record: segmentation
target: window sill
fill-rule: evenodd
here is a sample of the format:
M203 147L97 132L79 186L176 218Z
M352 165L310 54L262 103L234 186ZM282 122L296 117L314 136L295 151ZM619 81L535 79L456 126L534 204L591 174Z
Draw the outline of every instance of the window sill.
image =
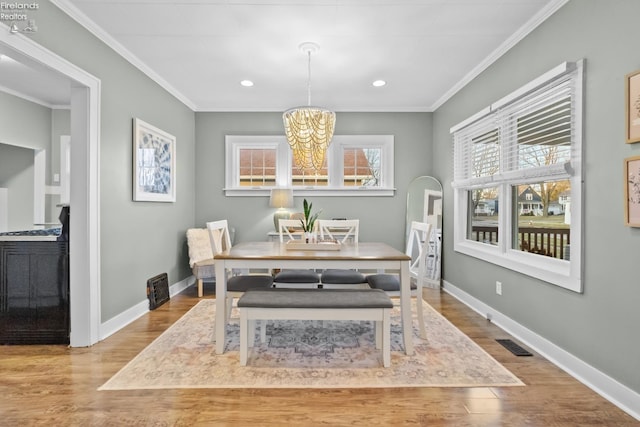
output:
M328 196L343 197L363 196L370 197L389 197L395 195L396 188L360 188L356 189L344 188L293 188L294 196L299 196L330 197ZM224 189L225 196L232 197L262 197L269 196L272 187L256 187L252 188L234 188Z
M564 288L576 292L582 292L582 284L580 274L571 271L571 262L515 250L508 250L503 254L497 246L489 246L485 244L471 241L455 242L454 251L460 253L474 257L482 260L526 275Z

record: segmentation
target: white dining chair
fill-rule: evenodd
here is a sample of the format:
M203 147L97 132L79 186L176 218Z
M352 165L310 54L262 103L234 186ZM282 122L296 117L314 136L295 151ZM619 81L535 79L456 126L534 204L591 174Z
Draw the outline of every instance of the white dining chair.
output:
M321 240L332 240L340 242L341 244L350 243L358 244L359 238L359 219L329 220L318 219L317 224L320 237Z
M274 286L278 288L285 288L289 287L298 288L317 288L320 283L320 274L314 270L310 269L283 269L274 275ZM285 244L289 241L301 240L305 238L301 221L297 219L279 219L279 238L281 243Z
M422 306L423 297L422 293L426 272L427 256L429 252L429 244L432 226L423 222L412 221L406 247L405 253L413 258L410 264L411 290L411 295L416 298L416 308L421 338L426 339L426 331ZM397 274L375 274L367 276L367 281L370 287L374 289L381 289L391 296L400 296L400 282Z
M333 220L322 220L317 220L320 240L332 240L340 242L340 244L352 244L356 245L359 241L359 219ZM322 272L320 280L323 288L365 288L369 287L365 275L361 272L354 269L327 269Z
M227 272L231 275L227 280L225 315L226 322L229 321L231 312L233 307L233 300L239 298L249 289L270 289L273 285L273 277L268 274L249 274L233 275L233 272ZM229 249L232 245L229 233L228 220L219 220L206 223L211 243L211 247L214 255ZM261 335L264 342L265 329L263 324Z

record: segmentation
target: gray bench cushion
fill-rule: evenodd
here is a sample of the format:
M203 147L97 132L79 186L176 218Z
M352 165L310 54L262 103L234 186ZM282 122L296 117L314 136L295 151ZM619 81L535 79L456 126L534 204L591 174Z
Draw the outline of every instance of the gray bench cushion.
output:
M385 291L369 289L294 289L276 288L267 290L261 290L255 289L247 291L238 301L238 307L290 308L325 308L329 309L350 308L393 308L393 303Z
M400 291L400 284L398 275L386 274L376 274L367 276L367 281L372 289L380 289L387 292ZM412 281L410 285L412 290L417 289L417 286Z
M358 271L346 269L329 269L322 272L321 278L321 282L327 284L356 284L367 283L366 276L362 273Z
M235 292L244 292L251 289L266 289L271 288L273 281L273 277L269 275L241 275L230 277L227 282L227 290Z
M320 283L320 274L312 270L296 269L290 270L283 270L276 274L274 281L277 283Z

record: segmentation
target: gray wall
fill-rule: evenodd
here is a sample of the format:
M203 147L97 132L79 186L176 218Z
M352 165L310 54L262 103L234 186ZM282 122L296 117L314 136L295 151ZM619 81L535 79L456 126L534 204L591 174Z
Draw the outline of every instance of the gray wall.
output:
M33 228L34 220L34 150L5 144L0 144L0 188L7 188L7 230L0 230L1 231L6 231L29 230Z
M51 134L51 109L4 92L0 91L0 130L0 142L8 144L26 147L42 149L49 149Z
M50 156L51 128L52 124L51 109L4 92L0 92L0 187L5 187L9 189L8 196L8 227L10 231L33 229L34 217L34 149L45 149L49 160Z
M344 217L360 219L360 240L365 241L384 241L402 250L404 246L404 234L407 188L410 181L418 176L431 174L431 113L337 113L335 134L390 134L395 136L395 184L397 191L393 197L294 197L296 207L290 211L302 211L302 203L304 198L312 202L315 209L322 209L321 218ZM225 135L283 135L282 113L196 113L196 225L203 227L205 222L220 219L228 219L230 226L236 229L235 241L265 240L268 232L273 230L273 208L268 207L268 197L226 197L223 192L224 182Z
M623 158L640 154L640 144L625 145L624 116L624 75L640 68L637 39L633 35L640 12L640 2L633 0L602 1L596 0L581 0L568 3L509 52L434 113L434 168L449 196L444 198L444 276L446 280L639 393L640 377L638 370L640 347L636 329L640 321L640 290L635 269L640 241L640 230L623 226ZM586 58L584 157L585 188L584 225L584 294L578 294L454 252L452 243L453 207L450 184L452 180L452 141L449 128L563 61L572 61ZM497 296L494 292L496 279L503 283L503 296Z
M194 160L195 156L194 113L188 108L49 2L40 2L37 14L38 32L30 36L33 40L101 80L100 119L100 216L101 296L102 322L146 300L146 279L166 271L171 284L191 276L185 249L185 230L194 224ZM132 121L135 116L176 136L177 166L177 203L132 202ZM73 181L71 186L83 184Z
M0 91L0 110L3 114L0 118L0 143L14 144L46 150L46 186L56 186L60 183L53 183L53 174L60 172L60 135L70 135L70 113L68 109L52 109ZM29 170L20 170L21 179L15 179L10 182L13 188L20 182L20 186L9 190L11 199L9 207L10 211L9 225L11 230L24 230L33 228L33 212L34 208L33 195L34 191L33 160L34 151L30 149L30 159ZM6 183L6 176L10 170L17 170L27 166L17 166L23 162L9 155L17 151L3 150L0 154L0 171ZM45 194L45 221L51 223L57 222L60 209L57 205L59 201L59 196L55 194ZM5 186L0 181L0 187ZM21 149L22 156L25 151Z

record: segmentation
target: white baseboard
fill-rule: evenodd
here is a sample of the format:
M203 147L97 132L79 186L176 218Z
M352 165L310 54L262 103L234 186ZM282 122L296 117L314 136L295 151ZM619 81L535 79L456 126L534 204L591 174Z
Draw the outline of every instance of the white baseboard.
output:
M634 391L598 370L532 331L455 286L447 281L443 281L443 290L457 299L485 318L490 318L491 322L505 331L543 356L548 360L636 419L640 421L640 394Z
M187 288L195 284L195 276L191 276L187 278L170 286L169 290L170 292L170 297L172 297L180 293Z
M147 298L132 307L106 321L100 325L99 338L100 341L105 339L118 331L145 314L149 311L149 302ZM169 291L170 297L174 296L195 283L194 275L187 278L170 286Z

